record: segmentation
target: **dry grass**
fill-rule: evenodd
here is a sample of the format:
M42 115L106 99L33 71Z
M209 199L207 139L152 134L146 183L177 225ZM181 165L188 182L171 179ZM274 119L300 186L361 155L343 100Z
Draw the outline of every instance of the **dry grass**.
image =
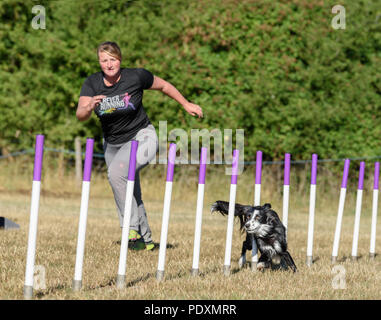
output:
M118 290L115 285L119 256L120 229L112 194L104 173L93 174L88 217L82 291L74 293L71 288L74 272L81 189L75 182L71 174L57 173L53 170L47 170L43 177L37 241L36 265L43 265L46 271L46 290L35 290L35 298L40 299L256 299L381 299L381 261L379 255L373 262L368 259L370 227L371 192L364 192L363 209L360 227L359 251L360 259L356 262L350 261L355 205L355 188L349 189L345 208L339 253L340 264L345 270L346 289L333 289L332 282L334 278L330 261L337 211L339 190L332 189L330 184L319 183L323 178L318 179L314 248L315 263L309 268L305 265L307 237L309 186L300 182L296 188L291 184L291 192L289 222L289 249L299 269L298 273L271 271L253 273L248 267L238 271L237 265L244 236L239 234L238 223L234 230L231 277L226 277L222 274L227 219L217 214L209 214L210 204L216 200L229 198L230 178L217 168L209 168L206 181L199 277L191 277L195 215L195 204L197 193L197 166L184 166L177 169L174 182L166 261L165 281L157 282L155 276L158 259L158 250L151 252L136 252L129 250L127 264L127 286L125 290ZM22 299L27 247L31 188L31 169L9 164L0 166L0 214L20 224L20 230L0 230L0 299ZM155 242L159 242L164 193L164 168L146 168L142 180L143 196ZM281 183L275 183L274 171L267 169L263 173L262 202L271 202L275 210L282 216ZM237 202L248 203L253 200L253 170L247 170L238 179ZM340 186L340 179L326 175L332 185ZM376 233L381 234L379 223ZM381 245L378 239L376 249ZM299 177L306 172L301 170Z

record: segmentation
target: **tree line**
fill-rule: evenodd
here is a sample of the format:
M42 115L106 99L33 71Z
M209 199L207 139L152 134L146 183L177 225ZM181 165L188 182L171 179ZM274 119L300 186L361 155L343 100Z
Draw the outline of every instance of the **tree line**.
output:
M93 1L38 1L45 10L45 29L34 29L31 23L37 14L31 11L37 1L5 0L0 3L0 82L0 145L2 154L33 147L36 133L46 134L46 146L72 149L75 137L94 137L96 141L96 152L102 152L102 134L99 121L94 114L88 122L79 122L75 116L81 86L86 77L100 70L96 55L96 46L106 40L117 42L123 51L122 67L143 67L175 85L185 97L203 108L204 116L202 120L190 117L175 101L155 91L146 91L143 102L151 121L158 130L160 121L167 121L168 129L181 128L190 133L192 129L221 129L244 129L245 160L254 160L256 151L261 150L267 160L281 160L286 152L292 153L294 159L310 159L312 153L317 153L320 158L368 157L381 155L381 128L379 118L381 107L381 19L377 0L362 1L350 0L340 2L346 9L346 28L337 30L332 27L332 3L315 0L268 1L233 0Z

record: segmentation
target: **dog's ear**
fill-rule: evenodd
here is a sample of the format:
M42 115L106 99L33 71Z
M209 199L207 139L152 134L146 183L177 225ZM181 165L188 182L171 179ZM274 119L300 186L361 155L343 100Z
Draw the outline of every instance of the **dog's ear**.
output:
M272 226L272 227L276 227L276 218L274 216L267 214L266 217L266 224Z
M271 208L271 204L267 203L263 205L263 209L266 210Z

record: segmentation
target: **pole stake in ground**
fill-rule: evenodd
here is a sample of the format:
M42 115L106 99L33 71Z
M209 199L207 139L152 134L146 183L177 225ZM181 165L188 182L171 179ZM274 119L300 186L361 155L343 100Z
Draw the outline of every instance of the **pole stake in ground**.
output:
M362 200L363 190L363 186L365 167L365 162L360 162L359 176L356 203L355 220L354 225L354 229L352 247L352 260L355 261L357 260L358 240L359 236L359 231L361 212Z
M78 231L77 247L76 254L75 272L72 286L74 291L80 290L82 286L82 277L83 263L85 244L86 230L88 209L90 189L91 174L92 166L93 153L94 139L88 138L86 142L86 149L84 167L83 173L82 190L80 212Z
M160 243L158 265L156 275L156 279L161 282L164 278L165 264L166 249L167 243L168 228L170 215L170 209L172 189L173 178L175 161L176 153L176 144L172 143L169 148L167 171L166 186L165 191L163 213L162 222Z
M341 188L340 195L338 211L336 226L334 240L331 260L332 264L336 263L338 254L339 245L341 229L342 221L343 214L345 201L347 184L348 175L350 163L350 159L346 159L345 158L343 175Z
M309 217L308 234L307 251L307 255L306 262L307 266L311 266L313 262L313 248L314 226L315 207L316 199L316 186L317 166L317 162L318 158L317 154L313 154L312 156L311 177L310 196Z
M237 179L238 175L239 155L239 149L234 149L233 154L232 172L231 181L230 194L229 205L228 216L227 233L226 238L225 257L223 270L224 276L229 276L230 274L231 256L232 242L234 219L235 207L236 191Z
M372 215L371 232L370 245L369 258L374 259L376 254L375 250L376 240L376 236L377 214L378 203L379 181L379 167L380 163L375 161L374 178L373 198L372 209Z
M126 269L128 246L128 242L131 214L133 197L134 185L135 181L136 161L136 156L138 148L138 141L133 140L131 143L131 147L129 164L129 168L127 180L126 194L125 201L125 205L123 218L122 235L120 251L120 255L118 272L116 281L116 285L118 289L125 289L126 273Z
M290 157L291 157L289 153L285 154L284 174L284 178L283 197L283 218L282 216L283 224L286 229L286 234L287 236L288 224L288 218L289 200L289 196L290 176Z
M24 299L31 299L33 296L34 270L35 259L36 245L38 222L38 216L40 195L41 181L41 176L43 156L44 144L44 135L37 135L36 137L34 166L33 179L31 202L30 219L28 240L28 244L26 266L24 288Z
M207 152L207 148L203 147L201 150L199 176L198 191L196 212L195 233L194 242L193 261L191 274L196 277L199 273L199 262L200 248L202 220L203 203L204 199L205 176L206 170Z

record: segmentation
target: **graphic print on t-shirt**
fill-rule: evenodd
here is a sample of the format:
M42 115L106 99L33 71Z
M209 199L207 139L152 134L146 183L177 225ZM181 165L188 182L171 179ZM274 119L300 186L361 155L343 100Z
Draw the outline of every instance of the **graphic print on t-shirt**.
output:
M129 94L127 93L119 95L118 95L111 97L104 98L101 102L99 106L99 115L108 114L112 113L117 110L128 109L126 108L131 108L135 111L135 106L130 101L131 96L127 95Z

